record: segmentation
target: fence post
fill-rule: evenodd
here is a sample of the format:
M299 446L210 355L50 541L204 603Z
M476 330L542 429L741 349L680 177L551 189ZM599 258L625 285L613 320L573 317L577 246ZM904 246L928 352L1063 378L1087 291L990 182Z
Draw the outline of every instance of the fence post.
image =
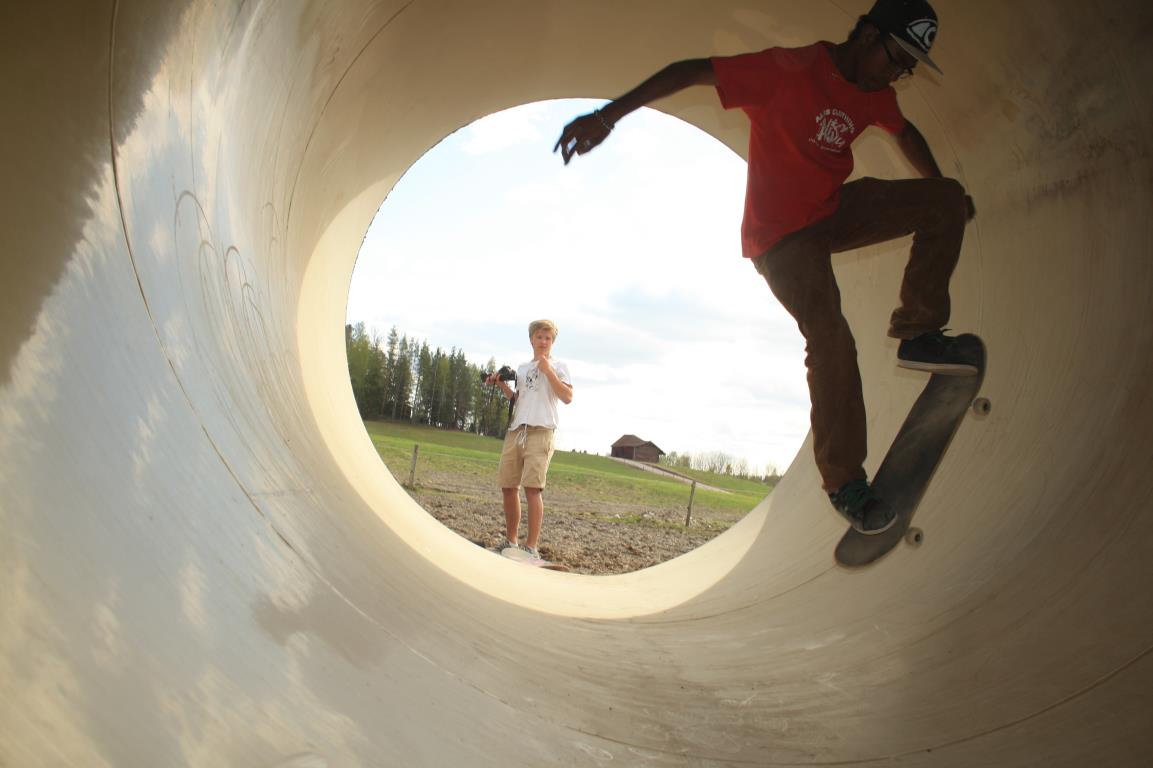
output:
M691 489L685 521L685 527L688 528L690 524L692 511L696 488L697 488L697 480L692 480Z
M419 444L414 444L408 484L410 488L415 488L415 477L417 462L419 448Z

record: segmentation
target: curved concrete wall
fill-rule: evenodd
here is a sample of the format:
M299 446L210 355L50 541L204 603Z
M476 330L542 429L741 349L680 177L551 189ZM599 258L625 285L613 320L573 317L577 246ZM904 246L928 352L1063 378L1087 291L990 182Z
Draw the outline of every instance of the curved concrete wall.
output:
M671 59L842 36L868 2L827 2L462 0L245 2L106 0L61 7L7 3L3 13L3 251L0 255L0 764L16 766L689 765L1132 766L1149 764L1153 647L1151 331L1150 12L1148 3L940 2L942 80L924 73L903 89L902 104L979 205L954 284L955 327L980 332L990 345L990 416L965 422L921 509L927 541L861 573L838 570L830 553L842 529L821 496L807 445L773 497L715 542L672 562L628 576L586 577L530 572L485 554L432 521L384 473L356 417L341 344L345 296L360 239L382 198L409 165L445 134L492 110L549 97L613 96ZM900 245L845 256L836 263L865 376L874 467L923 379L893 368L894 346L882 335L904 262ZM661 105L743 152L744 118L720 112L708 88ZM858 167L875 176L908 173L884 139L864 140Z

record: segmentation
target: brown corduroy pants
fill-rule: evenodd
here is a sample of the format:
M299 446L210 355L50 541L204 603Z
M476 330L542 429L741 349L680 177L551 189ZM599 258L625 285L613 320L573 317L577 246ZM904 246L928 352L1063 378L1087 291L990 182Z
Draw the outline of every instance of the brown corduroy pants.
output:
M831 254L878 243L913 234L913 241L900 292L900 305L891 315L889 336L903 340L944 327L950 315L949 281L958 260L967 217L964 189L953 179L917 179L890 181L865 178L843 185L838 209L829 217L788 235L753 262L779 301L795 319L805 340L815 458L826 492L833 493L850 481L867 477L863 466L867 449L866 420L855 342L841 310L840 294L831 265Z

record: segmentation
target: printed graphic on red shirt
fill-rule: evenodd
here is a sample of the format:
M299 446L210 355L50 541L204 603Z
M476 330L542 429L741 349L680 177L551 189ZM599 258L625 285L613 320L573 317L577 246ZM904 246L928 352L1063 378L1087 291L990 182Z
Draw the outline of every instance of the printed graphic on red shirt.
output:
M827 108L815 117L817 127L816 134L808 140L823 150L837 152L842 152L850 145L856 134L856 129L852 118L840 109L832 108Z

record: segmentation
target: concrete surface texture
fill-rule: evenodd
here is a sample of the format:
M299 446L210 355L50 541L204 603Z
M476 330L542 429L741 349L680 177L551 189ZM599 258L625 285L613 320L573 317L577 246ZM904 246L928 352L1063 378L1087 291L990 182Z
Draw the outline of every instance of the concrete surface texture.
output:
M442 136L493 110L551 97L612 97L672 59L842 37L869 3L709 0L560 3L552 0L302 0L295 2L93 0L61 4L6 3L0 15L3 115L0 298L0 766L749 766L782 765L1027 766L1148 765L1153 754L1153 566L1153 438L1153 359L1150 148L1153 12L1147 2L940 1L939 77L924 72L900 88L902 105L979 206L954 283L954 328L979 332L988 342L990 415L965 422L918 515L927 540L859 573L836 568L831 552L843 528L821 495L807 444L773 497L709 546L631 576L590 577L530 571L481 551L431 520L384 472L356 416L343 357L344 304L358 245L376 209L401 174ZM846 311L857 333L870 417L873 469L924 379L894 368L895 346L884 337L907 242L837 258ZM745 118L720 111L711 89L698 89L660 105L744 153ZM888 140L870 136L860 145L859 173L908 175Z

